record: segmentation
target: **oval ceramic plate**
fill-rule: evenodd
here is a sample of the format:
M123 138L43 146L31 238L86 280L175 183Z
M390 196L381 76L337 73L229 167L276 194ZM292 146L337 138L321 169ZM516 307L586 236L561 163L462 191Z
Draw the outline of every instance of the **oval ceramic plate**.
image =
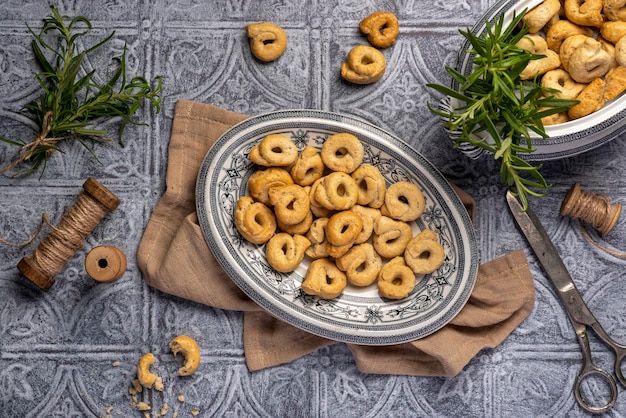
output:
M209 246L220 264L231 278L248 296L273 315L308 332L334 340L365 345L385 345L405 342L421 338L443 327L460 311L467 301L474 286L478 265L477 247L471 221L460 199L438 170L405 143L371 124L346 116L314 110L296 110L276 112L250 118L233 127L218 139L206 156L199 172L196 191L199 223ZM341 296L333 300L325 300L302 293L301 284L310 261L306 257L297 270L288 274L276 272L266 262L265 247L252 244L243 239L234 226L233 216L236 201L247 193L247 180L259 167L251 163L248 157L249 150L269 133L277 133L289 137L301 151L307 144L319 149L328 136L345 131L355 135L364 143L365 161L378 167L388 183L405 180L418 184L425 194L426 211L412 226L415 233L427 227L436 231L445 250L445 262L436 272L421 278L413 292L405 299L394 301L380 298L375 284L365 288L347 287Z
M519 154L527 160L536 161L560 159L585 152L609 142L626 131L626 96L623 95L609 103L601 110L583 118L557 125L544 127L549 138L544 139L537 136L532 141L532 146L537 150L529 154ZM493 21L504 12L505 22L510 21L514 12L519 14L525 9L529 10L543 2L543 0L500 0L491 7L479 20L471 30L477 36L485 30L485 20ZM472 56L466 52L472 47L466 39L457 58L455 69L465 75L469 74L472 68ZM458 90L459 85L453 81L452 88ZM458 104L452 103L452 107L458 107Z

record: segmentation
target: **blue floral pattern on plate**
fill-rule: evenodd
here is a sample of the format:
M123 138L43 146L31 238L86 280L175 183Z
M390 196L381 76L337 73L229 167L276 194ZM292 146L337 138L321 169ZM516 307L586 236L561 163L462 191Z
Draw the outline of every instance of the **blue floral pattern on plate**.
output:
M386 345L414 340L430 334L447 324L467 302L476 278L478 263L477 247L471 220L455 192L438 170L403 141L371 124L351 117L315 110L294 110L269 113L248 119L230 129L215 144L207 154L199 172L196 191L198 220L208 244L220 264L231 278L249 297L278 318L307 331L333 340L368 345ZM348 132L358 136L365 148L365 162L377 166L389 184L402 180L417 183L425 193L426 211L412 226L414 234L426 228L435 230L445 251L445 261L437 271L420 279L413 292L405 299L394 301L381 298L375 285L365 288L347 287L341 296L333 300L325 300L303 293L300 286L310 261L306 259L295 272L285 274L274 271L265 260L265 247L248 243L237 231L233 222L234 207L239 197L247 194L247 180L258 168L248 158L249 150L267 134L276 133L289 137L300 150L309 145L320 148L328 136L340 132Z

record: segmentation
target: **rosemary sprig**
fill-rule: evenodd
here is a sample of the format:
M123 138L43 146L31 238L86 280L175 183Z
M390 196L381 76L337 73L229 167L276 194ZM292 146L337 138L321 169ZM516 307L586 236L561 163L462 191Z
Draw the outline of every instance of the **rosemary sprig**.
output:
M534 54L515 45L528 32L528 28L522 23L525 11L518 15L505 27L503 14L492 23L487 20L485 30L479 37L468 31L459 31L471 43L471 49L466 52L473 55L473 70L467 77L449 66L446 70L459 86L458 91L446 86L431 83L427 86L459 100L466 104L451 112L442 111L429 105L431 112L447 119L446 128L462 133L455 140L454 148L463 143L468 143L493 153L496 160L501 159L500 170L503 184L513 187L524 208L528 207L527 196L543 196L550 187L540 172L541 165L535 166L517 155L520 153L532 153L531 131L542 137L547 137L541 118L567 110L579 101L559 99L551 95L554 90L541 87L537 80L521 81L520 74L530 60L541 59L544 55ZM491 138L478 135L487 132Z
M92 24L85 16L78 16L71 19L65 15L61 15L54 6L50 6L51 14L43 19L43 26L38 34L27 26L34 39L31 44L35 58L42 71L34 76L42 90L38 101L33 101L24 107L31 114L39 129L30 142L19 139L14 140L0 137L0 141L19 147L16 159L7 166L0 169L0 173L5 173L24 163L28 165L16 174L30 174L40 168L43 176L49 156L60 149L59 143L74 140L85 146L97 161L92 145L96 140L109 141L108 131L93 127L97 122L110 118L121 118L121 124L118 134L118 142L123 146L122 137L126 124L145 125L132 118L144 101L148 101L159 113L161 104L162 78L154 77L154 87L143 77L137 76L127 81L126 70L126 44L120 57L113 58L116 66L109 80L101 86L94 81L95 69L85 74L81 67L88 55L103 46L113 38L114 32L101 41L87 49L79 52L78 41L92 30ZM51 35L58 35L58 45L54 46L47 41Z

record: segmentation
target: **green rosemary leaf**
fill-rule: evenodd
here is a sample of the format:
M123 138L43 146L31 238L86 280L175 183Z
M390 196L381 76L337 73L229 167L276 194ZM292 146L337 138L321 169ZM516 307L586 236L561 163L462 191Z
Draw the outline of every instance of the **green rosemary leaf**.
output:
M162 77L156 77L150 82L142 76L134 76L127 85L126 64L126 45L120 57L112 58L116 65L108 81L102 85L95 82L96 68L82 75L83 64L89 54L104 46L113 39L114 32L95 44L81 51L79 40L92 30L92 22L82 15L72 18L61 14L54 6L50 6L51 14L43 19L43 24L38 33L26 25L33 38L32 49L41 71L34 76L41 89L40 98L29 103L24 107L40 128L31 142L0 138L2 142L19 147L16 159L6 167L0 169L1 174L25 163L26 167L18 171L18 175L41 170L40 178L45 170L49 156L60 149L58 145L62 142L76 141L87 148L97 161L93 146L89 146L87 142L107 141L109 136L106 130L94 128L94 125L111 118L119 119L118 141L123 147L122 136L127 124L145 125L133 118L146 101L158 114L161 105ZM57 41L54 46L44 40L54 36Z
M6 138L0 136L0 141L1 141L8 144L20 147L24 145L24 143L23 141L13 140Z
M467 76L447 66L447 72L459 87L457 92L434 83L426 85L438 92L454 98L465 104L450 112L444 112L429 106L430 111L446 119L445 128L460 132L454 139L454 147L467 143L493 153L495 159L501 161L500 171L503 184L514 188L525 209L527 204L527 196L541 196L550 187L539 171L541 166L534 166L516 154L533 152L531 132L543 138L547 137L541 118L568 110L576 101L558 99L550 95L551 91L542 87L537 80L523 81L519 76L531 60L541 59L544 55L534 54L517 46L517 42L529 32L523 20L526 10L519 14L514 14L510 22L505 25L504 14L491 21L487 20L480 36L475 35L469 30L459 30L471 46L466 52L472 57L473 69Z

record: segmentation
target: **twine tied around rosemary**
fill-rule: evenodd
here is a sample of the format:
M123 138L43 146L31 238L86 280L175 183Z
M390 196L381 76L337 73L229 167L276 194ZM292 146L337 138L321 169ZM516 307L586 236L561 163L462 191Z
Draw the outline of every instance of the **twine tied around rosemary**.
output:
M47 111L42 120L41 131L37 134L32 142L24 144L18 151L17 158L11 163L5 167L0 169L0 174L10 171L22 163L28 161L32 156L35 149L40 146L48 148L46 152L49 155L53 153L56 149L56 144L66 137L47 137L50 133L52 125L53 113L52 111Z

